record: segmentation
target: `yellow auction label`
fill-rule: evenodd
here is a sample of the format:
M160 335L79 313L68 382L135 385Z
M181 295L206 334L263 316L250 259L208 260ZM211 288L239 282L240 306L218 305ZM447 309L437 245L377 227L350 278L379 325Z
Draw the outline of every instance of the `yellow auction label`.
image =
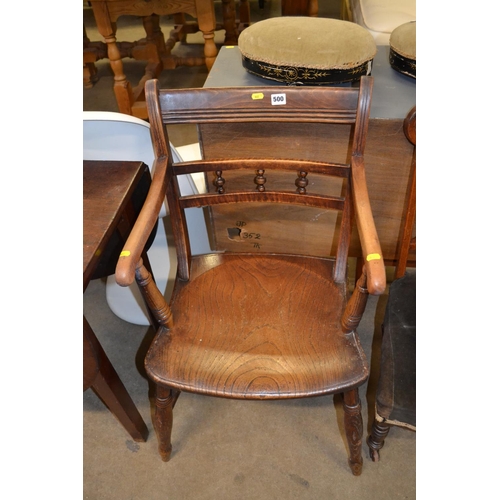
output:
M253 93L251 96L253 100L259 100L264 98L264 94L262 93Z
M368 262L374 260L380 260L381 258L380 254L376 253L372 254L369 254L366 258L366 259Z
M125 250L121 252L120 257L125 257L130 256L131 252L129 251Z

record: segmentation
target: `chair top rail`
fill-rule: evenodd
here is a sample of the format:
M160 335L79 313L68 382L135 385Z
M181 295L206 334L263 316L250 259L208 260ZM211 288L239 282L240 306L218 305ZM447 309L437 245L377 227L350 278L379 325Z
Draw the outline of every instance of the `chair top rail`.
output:
M165 89L159 90L159 97L162 119L166 124L234 122L284 122L307 123L313 122L326 123L351 124L355 122L359 93L359 89L337 88L255 87L240 87L242 88Z

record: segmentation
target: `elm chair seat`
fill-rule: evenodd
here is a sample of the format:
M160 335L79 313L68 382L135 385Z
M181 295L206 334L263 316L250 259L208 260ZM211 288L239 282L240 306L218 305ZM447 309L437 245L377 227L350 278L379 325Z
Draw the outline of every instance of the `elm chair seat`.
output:
M332 281L333 261L307 257L284 257L271 255L259 258L258 267L252 256L220 254L216 256L193 258L191 281L180 283L174 300L171 304L172 314L176 318L175 335L159 337L146 360L150 377L159 383L168 378L170 387L183 391L194 391L209 395L242 399L292 398L328 394L339 389L361 384L367 378L367 361L353 333L347 335L341 331L340 325L346 289ZM226 309L240 313L225 316L223 325L215 321L214 312L223 303ZM196 323L191 320L191 311L198 311ZM202 294L192 294L192 288L207 292ZM292 293L296 287L300 287L300 293ZM287 312L278 315L277 310Z

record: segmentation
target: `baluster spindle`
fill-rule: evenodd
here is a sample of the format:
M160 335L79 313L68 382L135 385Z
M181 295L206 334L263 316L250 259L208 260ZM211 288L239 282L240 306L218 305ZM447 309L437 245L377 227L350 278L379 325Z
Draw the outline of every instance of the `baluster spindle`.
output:
M216 179L214 180L214 184L216 188L216 192L219 194L224 194L225 190L224 186L225 184L225 180L222 176L222 171L218 169L215 173L216 175Z
M303 171L299 171L297 174L297 179L295 180L295 184L297 188L296 192L300 194L305 194L306 192L306 186L308 185L307 172Z
M265 170L260 169L256 171L256 176L254 180L254 181L257 185L256 189L260 192L264 192L265 190L266 177L264 177Z

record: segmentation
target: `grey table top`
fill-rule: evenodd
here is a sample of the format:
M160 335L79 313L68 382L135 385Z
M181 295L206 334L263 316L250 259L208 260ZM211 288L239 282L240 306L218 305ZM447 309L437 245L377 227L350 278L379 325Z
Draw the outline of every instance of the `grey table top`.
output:
M392 69L389 63L389 46L379 46L373 62L372 73L374 80L374 85L370 117L381 119L404 119L409 111L416 103L416 80ZM222 87L239 87L268 85L273 86L282 86L283 83L265 79L249 73L242 67L241 54L237 46L230 47L222 46L203 87L217 88Z

